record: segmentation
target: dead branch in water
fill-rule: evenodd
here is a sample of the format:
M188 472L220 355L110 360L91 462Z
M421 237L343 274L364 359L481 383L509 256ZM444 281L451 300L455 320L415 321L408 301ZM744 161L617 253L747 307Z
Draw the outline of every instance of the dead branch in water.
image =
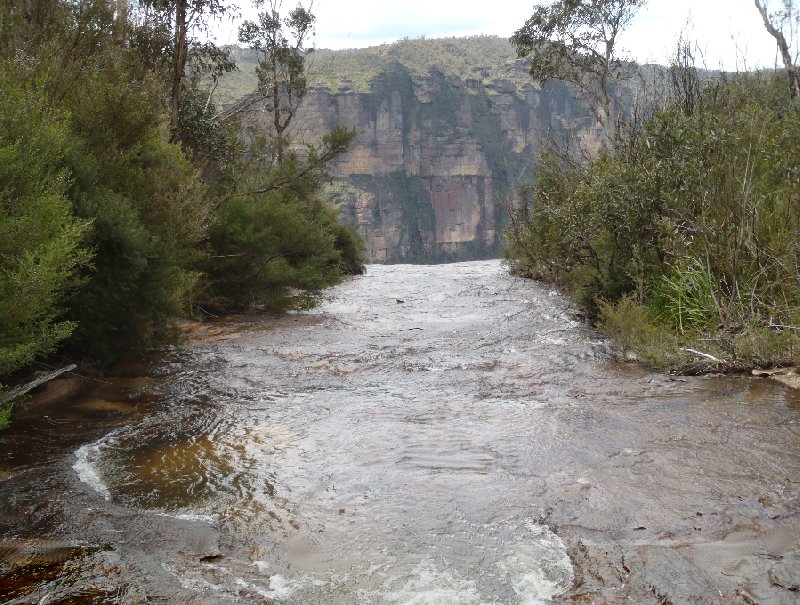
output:
M33 380L25 384L10 390L4 393L0 393L0 406L4 405L17 399L39 386L56 378L62 374L73 370L78 367L75 363L70 365L53 371L40 376Z
M682 348L679 350L686 352L703 357L712 361L719 364L725 364L726 362L710 354L706 353L690 348Z

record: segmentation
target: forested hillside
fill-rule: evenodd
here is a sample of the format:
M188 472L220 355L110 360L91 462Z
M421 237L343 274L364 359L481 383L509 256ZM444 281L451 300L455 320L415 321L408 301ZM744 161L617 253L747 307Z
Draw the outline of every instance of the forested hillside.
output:
M394 63L402 64L412 78L425 78L433 67L447 77L465 81L469 80L487 84L501 80L509 80L520 86L532 84L527 61L518 59L514 49L507 39L495 36L472 36L474 37L427 39L406 39L393 43L368 48L338 50L316 49L307 57L309 82L313 86L322 86L334 92L343 88L359 93L369 92L372 81L389 66ZM257 57L251 50L236 46L229 49L238 69L221 77L214 97L221 104L233 102L252 92L257 84L256 72Z

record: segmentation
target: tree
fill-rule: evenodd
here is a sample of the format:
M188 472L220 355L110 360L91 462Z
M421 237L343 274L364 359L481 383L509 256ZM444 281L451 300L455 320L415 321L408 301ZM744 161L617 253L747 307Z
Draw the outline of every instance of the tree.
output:
M233 67L224 51L191 39L191 32L225 9L222 0L29 0L0 4L0 379L23 370L32 360L56 351L102 366L173 339L175 316L187 310L205 286L212 293L222 292L235 275L225 273L229 265L259 281L247 292L232 292L230 299L279 299L291 286L315 291L357 268L359 240L336 224L336 213L317 195L326 162L344 149L354 133L337 128L301 157L288 151L282 164L264 166L265 153L246 153L247 140L235 120L221 120L209 98L217 76ZM263 189L263 193L239 194L238 189ZM6 407L0 394L0 425ZM163 126L172 120L171 133Z
M767 30L775 39L786 70L790 94L790 98L794 101L800 98L800 76L797 65L797 52L793 58L789 45L784 34L783 30L787 25L795 34L800 23L800 13L794 6L794 0L782 0L782 9L772 14L768 14L766 4L760 0L755 0L755 4L760 13ZM790 34L790 42L792 37Z
M236 196L221 208L209 235L215 255L208 269L211 281L206 304L228 308L244 308L263 305L270 309L280 310L310 303L321 289L338 282L349 269L337 241L339 232L335 208L324 203L320 199L287 187L256 195ZM302 289L306 295L299 299L291 295L291 288Z
M197 165L191 161L185 145L169 144L163 126L169 118L168 99L172 50L164 16L151 8L151 23L119 23L124 17L113 10L119 3L108 0L26 0L22 9L0 5L0 147L7 146L16 155L0 158L0 207L7 200L12 212L0 220L0 299L12 301L0 311L2 339L11 343L9 325L28 340L40 339L47 345L42 351L53 350L53 343L68 335L61 351L105 364L170 338L173 317L184 309L199 277L196 268L211 217L211 198ZM63 139L38 144L36 122L13 103L13 90L25 91L24 106L37 117L57 116ZM45 331L32 323L25 309L34 305L46 310L53 330ZM75 224L81 226L80 245L71 252L66 244L75 240ZM88 248L93 254L91 266L82 261ZM63 287L44 278L62 276ZM133 17L146 17L132 8ZM45 134L56 128L48 122ZM63 260L54 254L65 250Z
M212 57L221 57L223 61L229 63L227 55L210 43L198 44L190 37L193 31L207 29L209 20L223 17L231 12L232 7L226 5L223 0L144 0L142 3L146 9L153 9L172 25L172 71L170 91L171 110L170 115L173 140L179 139L181 108L187 65L195 49L210 51L203 54Z
M633 72L616 54L616 45L619 34L625 29L638 10L646 4L648 0L557 0L548 6L537 6L525 25L514 33L511 39L520 57L531 60L530 74L543 85L549 80L558 79L576 85L586 97L597 119L604 128L612 126L609 122L613 115L611 86L631 76Z
M314 144L306 144L302 150L290 140L288 130L306 94L305 43L313 32L315 16L300 5L283 18L280 13L280 0L271 0L257 20L244 22L239 31L239 39L259 54L257 91L217 116L223 123L257 105L263 107L271 118L266 124L252 114L244 119L245 162L237 176L236 185L219 205L210 235L212 254L206 271L209 281L204 303L216 308L244 308L255 306L280 309L313 303L319 290L340 280L345 274L362 272L363 242L353 230L338 224L338 209L323 200L320 189L330 162L346 151L357 132L338 125ZM292 295L293 288L305 293L299 297Z
M258 86L258 96L266 103L266 109L272 116L272 127L274 131L274 163L280 165L283 161L288 144L285 134L306 92L307 84L305 69L306 39L312 35L316 16L299 4L285 18L280 15L280 0L270 0L267 9L258 14L258 22L244 21L239 30L239 40L260 54L260 60L257 68ZM255 0L254 5L259 6L263 5L263 0Z

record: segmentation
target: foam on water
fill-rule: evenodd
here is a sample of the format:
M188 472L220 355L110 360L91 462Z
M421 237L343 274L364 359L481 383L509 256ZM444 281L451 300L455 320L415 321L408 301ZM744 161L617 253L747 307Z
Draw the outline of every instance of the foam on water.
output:
M295 588L295 584L289 581L279 575L270 578L269 587L267 590L252 582L249 582L242 578L237 577L233 582L234 587L254 593L271 601L276 600L280 601L290 596Z
M219 523L216 517L211 515L190 513L186 513L171 515L165 513L164 516L172 516L175 518L182 520L193 521L206 523L215 527L218 527Z
M269 572L270 566L269 562L261 560L257 560L252 563L258 570L262 574L266 574Z
M544 605L568 590L573 581L574 571L562 540L546 528L531 522L525 524L530 531L524 540L510 546L493 565L494 569L485 569L482 574L456 568L449 562L430 557L424 558L401 573L385 565L383 575L388 575L379 590L358 590L358 602L367 605L382 603L401 605L495 605L502 603L524 605ZM496 591L504 586L517 597L502 596Z
M76 461L72 468L73 468L82 482L90 486L107 500L111 497L108 487L102 479L97 469L97 461L101 453L101 447L105 444L109 437L105 437L95 442L84 445L75 452Z
M574 570L563 541L546 527L529 520L525 523L531 534L531 539L515 544L505 552L503 558L496 564L520 599L520 605L541 605L549 602L553 598L567 591L571 585L574 577Z
M272 599L283 600L291 596L295 590L302 582L290 580L280 575L274 575L270 578L269 587L269 592L265 595Z
M566 553L555 551L542 545L521 543L514 546L497 566L504 572L509 583L519 598L519 605L541 605L566 591L572 582L573 570L569 559Z
M275 574L276 566L267 561L259 560L249 563L259 573L237 577L232 586L247 588L278 603L294 604L316 602L349 603L365 605L545 605L569 589L575 575L562 541L546 527L531 521L524 523L518 535L519 541L498 552L494 561L488 561L480 568L465 566L453 559L435 555L408 555L402 559L395 558L363 567L356 566L346 575L329 574L320 570L296 574L285 569Z
M476 605L481 604L480 595L476 582L462 577L458 573L445 569L439 569L431 559L425 559L420 562L412 572L411 577L404 581L402 586L397 589L386 592L381 595L380 602L402 605ZM392 578L388 583L395 583L398 578Z
M163 561L161 567L178 580L182 588L203 594L207 594L211 592L215 593L219 592L220 588L217 584L211 582L204 578L200 570L193 570L189 572L183 572L179 571L173 566Z

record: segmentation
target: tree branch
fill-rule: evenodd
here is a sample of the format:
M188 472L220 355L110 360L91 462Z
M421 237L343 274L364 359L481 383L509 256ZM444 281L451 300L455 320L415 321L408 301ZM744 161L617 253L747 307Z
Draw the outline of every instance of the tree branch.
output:
M10 403L39 386L54 379L62 374L73 370L77 367L74 363L63 368L45 374L25 384L10 390L4 393L0 393L0 406Z

